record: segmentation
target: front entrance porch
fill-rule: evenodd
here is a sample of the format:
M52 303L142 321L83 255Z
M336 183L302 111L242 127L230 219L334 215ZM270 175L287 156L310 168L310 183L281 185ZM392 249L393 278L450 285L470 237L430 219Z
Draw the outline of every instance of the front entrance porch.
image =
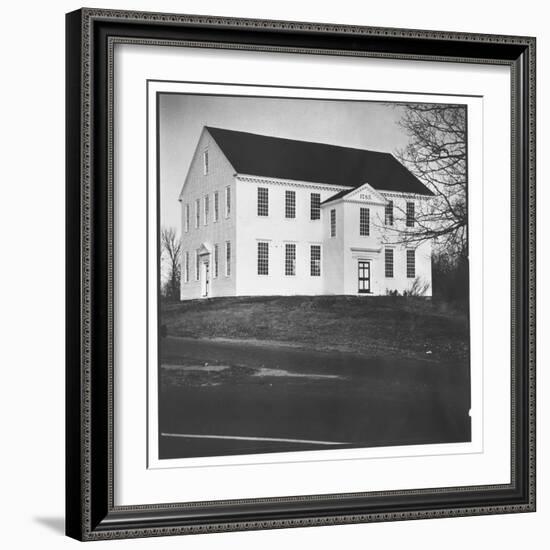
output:
M206 298L211 296L211 251L209 246L205 243L203 243L198 251L200 275L201 291L201 297Z

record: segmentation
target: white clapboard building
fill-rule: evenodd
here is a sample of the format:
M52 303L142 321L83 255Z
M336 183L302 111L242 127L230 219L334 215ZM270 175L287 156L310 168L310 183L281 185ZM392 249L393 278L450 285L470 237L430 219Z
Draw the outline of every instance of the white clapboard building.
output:
M431 242L405 245L402 233L417 224L415 214L433 194L391 154L325 144L293 140L204 126L180 194L182 253L181 299L228 296L273 295L383 295L396 290L400 292L410 289L415 279L428 287L425 295L431 296Z

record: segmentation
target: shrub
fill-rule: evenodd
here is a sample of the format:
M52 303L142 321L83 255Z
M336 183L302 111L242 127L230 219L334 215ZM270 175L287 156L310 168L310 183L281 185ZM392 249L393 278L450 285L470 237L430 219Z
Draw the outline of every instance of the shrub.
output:
M413 282L410 288L403 292L403 296L424 296L426 293L430 285L426 282L422 282L421 277L416 277Z

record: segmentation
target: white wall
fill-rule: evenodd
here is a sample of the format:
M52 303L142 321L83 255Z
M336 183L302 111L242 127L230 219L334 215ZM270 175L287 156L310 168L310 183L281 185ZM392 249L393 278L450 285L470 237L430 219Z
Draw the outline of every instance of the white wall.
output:
M356 280L357 264L358 259L369 259L371 263L371 292L376 295L383 295L392 290L397 290L400 294L410 289L415 279L418 278L420 283L428 285L425 296L431 296L432 264L431 252L432 246L430 241L421 243L407 244L403 242L404 236L402 232L406 230L405 219L400 214L405 208L405 199L392 198L394 202L394 226L385 226L385 209L383 205L372 202L368 203L362 202L351 196L350 200L344 201L345 239L345 253L346 293L353 292L358 284ZM359 232L360 212L361 205L370 209L370 229L369 236L360 236ZM415 278L408 278L406 268L406 257L408 249L415 249ZM393 248L393 277L385 277L385 248ZM414 202L417 209L421 199L410 197L406 201ZM360 249L374 249L380 252L365 252Z
M195 279L195 252L204 244L210 251L209 260L210 274L209 296L214 297L235 295L235 289L235 216L235 193L234 170L208 131L203 131L200 138L181 193L181 234L183 254L181 292L181 299L200 298L202 294L203 274L200 268L200 280ZM225 242L230 241L232 249L230 275L226 276L226 261ZM230 187L231 203L231 211L226 217L226 203L225 190ZM214 220L214 192L218 192L219 208L217 221ZM214 246L218 244L218 275L215 277L214 264ZM185 252L189 252L189 280L185 282ZM197 198L200 206L200 225L196 227L195 211ZM208 173L204 175L203 154L208 149ZM204 206L205 196L209 196L209 218L205 219ZM189 230L186 232L185 215L185 204L189 204ZM206 258L201 258L200 263Z
M323 277L310 276L310 244L322 244L322 233L325 222L322 212L320 220L310 220L310 194L314 192L321 194L321 202L335 194L339 189L328 190L320 186L308 185L296 185L281 183L270 183L265 180L253 179L249 181L244 178L237 181L237 244L236 248L237 268L237 294L242 295L267 295L271 294L294 295L323 294ZM269 245L269 275L257 275L257 241L267 241ZM296 276L285 276L285 243L296 243ZM257 216L257 191L259 187L268 188L269 216ZM285 194L287 190L296 192L296 218L285 218Z
M324 245L323 250L324 294L341 294L354 295L358 293L358 262L362 260L370 261L370 293L361 296L384 295L389 290L396 290L400 293L410 289L416 277L423 283L428 285L425 296L432 296L431 281L432 276L431 243L425 242L415 248L415 278L407 278L406 265L406 250L410 247L402 242L402 236L384 225L385 216L384 203L379 202L358 200L358 193L351 193L342 199L326 203L322 208ZM394 249L394 273L392 278L385 277L385 246ZM369 235L360 236L360 207L368 208L370 213ZM330 210L336 210L336 237L330 237ZM394 221L393 229L404 228L404 220L397 217Z
M46 3L32 0L24 3L9 2L3 6L4 31L0 36L2 56L2 100L3 200L0 204L1 243L4 259L1 290L3 340L1 348L0 420L2 431L2 451L0 459L2 546L11 549L39 548L45 550L83 546L62 536L64 505L64 394L64 154L64 12L79 8L84 2L73 0ZM505 550L546 548L550 515L550 491L548 474L550 406L544 397L550 391L546 365L550 364L548 337L549 285L543 283L550 277L548 246L540 246L539 267L539 389L539 511L535 514L498 515L492 516L209 535L92 544L93 548L163 549L170 548L202 549L363 548L458 550L482 548ZM353 0L317 3L289 1L263 2L248 0L157 0L87 0L88 6L256 17L460 31L538 35L538 97L548 98L550 70L550 34L545 4L537 0L486 2L468 0L441 8L440 0L427 0L360 3ZM547 101L540 101L538 120L539 154L549 149L550 109ZM550 168L542 154L539 165L539 205L550 203ZM540 216L538 243L546 243L550 237L550 216ZM32 244L32 267L28 269L28 244Z
M345 226L343 202L336 200L322 205L322 209L321 217L323 221L323 234L324 242L322 262L324 277L324 293L337 295L345 293L344 282L343 260L344 254L344 234ZM331 211L335 211L335 235L331 237Z

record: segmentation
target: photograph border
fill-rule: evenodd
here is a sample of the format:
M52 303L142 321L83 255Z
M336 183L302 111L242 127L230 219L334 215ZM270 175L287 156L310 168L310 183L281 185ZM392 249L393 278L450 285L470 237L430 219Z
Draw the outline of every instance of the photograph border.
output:
M83 9L67 14L66 57L66 266L66 535L82 540L90 540L353 523L535 511L535 38L382 28L93 9ZM512 225L511 354L512 387L511 402L511 484L395 491L150 505L113 506L113 279L113 74L113 51L115 43L226 49L508 65L511 71L511 221Z
M152 109L149 105L150 94L157 96L154 101L156 113L155 117L157 126L155 135L156 145L151 145L149 137L147 141L147 158L150 159L150 151L156 148L156 168L150 173L155 173L155 177L151 178L148 171L147 181L148 195L148 213L151 196L156 195L156 241L160 244L161 226L161 202L160 195L161 191L160 178L161 168L160 151L159 147L161 133L159 119L159 96L180 96L210 98L271 99L279 99L297 101L315 101L320 99L298 94L301 91L320 92L339 92L348 93L352 92L373 93L399 96L426 97L447 98L448 105L456 105L450 101L458 98L463 100L474 99L484 99L481 94L458 94L430 92L415 92L407 91L354 89L337 87L303 86L288 86L265 84L226 82L198 81L152 78L146 80L147 90L147 135L149 136L149 126L154 127L150 120ZM153 369L149 356L147 362L147 374L149 382L147 390L148 397L147 412L147 422L148 426L147 439L148 454L147 459L148 468L159 468L159 458L151 459L151 448L157 444L157 440L150 440L152 430L151 425L151 411L158 406L158 400L150 389L151 372L157 373L157 369L161 362L160 343L162 339L160 335L162 322L161 317L161 306L162 292L161 285L157 286L155 302L151 303L149 295L150 291L148 283L147 300L150 310L154 308L156 302L157 325L154 329L157 335L156 339L159 346ZM160 85L180 85L180 84L223 87L230 89L225 93L219 92L212 93L204 92L154 90L152 93L150 89L151 84ZM395 105L405 105L416 102L403 99L393 101L376 99L325 98L321 101L340 103L368 103L372 104L391 103ZM294 90L297 95L278 95L274 92L265 95L257 94L244 95L236 92L232 93L228 92L232 88L250 88L268 90ZM255 462L260 453L250 453L242 452L243 461L233 465L265 464L265 462ZM204 457L193 457L165 459L161 460L169 463L175 460L182 460L178 465L172 464L163 467L167 468L186 467L185 461L190 460L204 458L210 459L215 457L210 456ZM271 456L273 462L266 463L277 463L275 456L282 453L285 458L281 462L302 462L306 459L295 460L289 457L289 450L265 452ZM443 450L442 455L483 453L483 434L479 443L480 448L476 450L459 451L455 449L448 453ZM373 457L335 458L312 458L307 462L314 462L348 460L365 460ZM388 458L408 456L406 452L393 454L393 449L399 448L403 449L402 445L397 444L388 446L389 451ZM161 281L162 266L161 255L157 255L155 279ZM369 445L361 444L345 444L339 449L368 449ZM421 454L414 454L415 457L426 456L437 456L438 452L432 449ZM152 179L160 184L156 186L156 191L152 193L149 189ZM470 441L457 442L449 444L473 445L474 441L470 438ZM147 337L150 342L151 323L147 318ZM236 456L232 453L218 455L216 458L224 458ZM468 333L470 333L470 320L471 314L469 305L468 310ZM422 447L437 446L438 442L422 444ZM418 104L432 104L426 99L418 100ZM483 371L482 362L480 362L480 378L483 379ZM147 280L151 279L148 259ZM469 357L470 378L472 374L471 357ZM473 387L470 382L470 398ZM406 444L404 448L416 445ZM216 462L215 466L225 465ZM467 136L466 141L468 147L469 140ZM372 447L378 449L378 444ZM148 234L150 229L149 224L147 230ZM149 258L149 249L146 254ZM479 422L483 424L483 418ZM160 433L160 429L154 432ZM328 453L324 449L323 454ZM206 467L213 464L205 464ZM472 299L470 295L470 304Z

